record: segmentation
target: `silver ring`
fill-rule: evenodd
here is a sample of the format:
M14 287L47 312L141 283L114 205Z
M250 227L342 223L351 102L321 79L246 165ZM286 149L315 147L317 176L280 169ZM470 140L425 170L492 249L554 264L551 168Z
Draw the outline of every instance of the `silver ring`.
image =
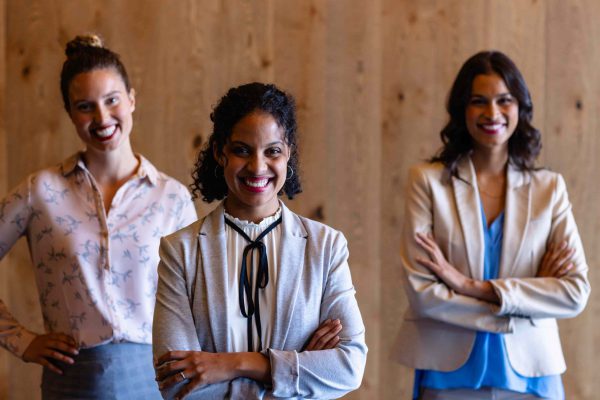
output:
M182 380L186 380L187 379L183 371L182 371L178 374L181 376Z

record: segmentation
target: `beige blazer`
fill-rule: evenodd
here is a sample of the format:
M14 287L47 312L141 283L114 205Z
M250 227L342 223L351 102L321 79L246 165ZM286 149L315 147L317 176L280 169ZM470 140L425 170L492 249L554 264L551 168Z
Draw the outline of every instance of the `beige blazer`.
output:
M522 172L508 165L504 229L499 278L491 281L501 300L500 306L458 294L450 289L425 268L415 262L416 256L427 257L414 240L416 232L431 232L450 263L465 275L481 280L483 276L484 241L476 174L470 159L466 159L458 167L460 179L448 177L440 163L417 165L410 170L406 198L405 221L401 246L403 284L409 303L399 335L395 353L400 362L413 368L452 371L463 365L470 355L477 331L503 333L509 360L515 371L524 376L533 377L563 373L566 368L558 333L556 318L572 318L583 310L590 292L584 251L573 216L564 181L561 175L545 170ZM563 278L535 278L536 273L548 244L563 240L576 250L573 259L575 268Z

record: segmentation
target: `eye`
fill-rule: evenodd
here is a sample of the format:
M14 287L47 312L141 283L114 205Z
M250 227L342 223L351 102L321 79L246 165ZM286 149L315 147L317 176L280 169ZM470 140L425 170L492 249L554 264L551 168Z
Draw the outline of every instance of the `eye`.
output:
M120 101L119 97L117 96L112 96L106 99L106 104L109 105L115 105L119 103Z
M268 156L272 156L271 157L280 155L282 153L282 149L278 147L270 147L265 150L265 154Z
M93 110L93 106L91 103L83 102L79 102L81 103L77 103L75 107L77 111L82 112L89 112Z
M249 154L249 149L243 146L236 145L231 148L231 152L235 155L240 156L245 156Z
M469 101L469 105L479 106L484 105L487 103L486 99L485 99L481 97L472 97Z
M516 103L514 97L507 95L508 96L503 96L498 99L498 104L501 105L508 105Z

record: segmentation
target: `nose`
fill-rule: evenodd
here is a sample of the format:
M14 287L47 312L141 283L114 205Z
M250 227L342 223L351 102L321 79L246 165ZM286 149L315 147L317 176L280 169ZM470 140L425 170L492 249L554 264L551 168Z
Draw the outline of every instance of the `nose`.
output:
M109 119L109 113L106 107L105 107L101 105L96 107L94 114L94 122L99 125L101 125Z
M485 110L485 117L491 120L495 120L496 118L500 116L500 109L498 105L495 101L490 101L492 102L489 102Z
M250 157L247 167L247 168L251 173L255 175L259 175L267 171L265 159L261 154L255 154Z

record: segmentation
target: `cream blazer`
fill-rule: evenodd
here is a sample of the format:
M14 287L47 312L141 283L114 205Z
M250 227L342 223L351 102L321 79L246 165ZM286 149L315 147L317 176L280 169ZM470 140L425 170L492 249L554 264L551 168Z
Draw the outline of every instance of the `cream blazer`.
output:
M588 268L563 179L559 174L544 170L522 172L510 165L508 169L503 241L499 277L491 282L501 301L499 306L456 293L415 261L416 256L427 257L416 243L414 234L431 232L450 263L465 275L479 280L483 279L484 257L484 238L476 176L471 160L466 158L457 168L461 179L449 177L440 163L417 165L410 170L407 189L405 217L401 246L401 257L403 269L403 284L409 303L399 334L395 353L400 362L413 368L449 371L459 368L466 362L472 350L477 330L504 334L506 348L510 362L515 371L528 378L563 373L566 368L559 337L556 319L573 317L582 311L589 297L590 287L587 277ZM574 250L574 269L562 278L535 278L536 273L548 245L565 239Z

